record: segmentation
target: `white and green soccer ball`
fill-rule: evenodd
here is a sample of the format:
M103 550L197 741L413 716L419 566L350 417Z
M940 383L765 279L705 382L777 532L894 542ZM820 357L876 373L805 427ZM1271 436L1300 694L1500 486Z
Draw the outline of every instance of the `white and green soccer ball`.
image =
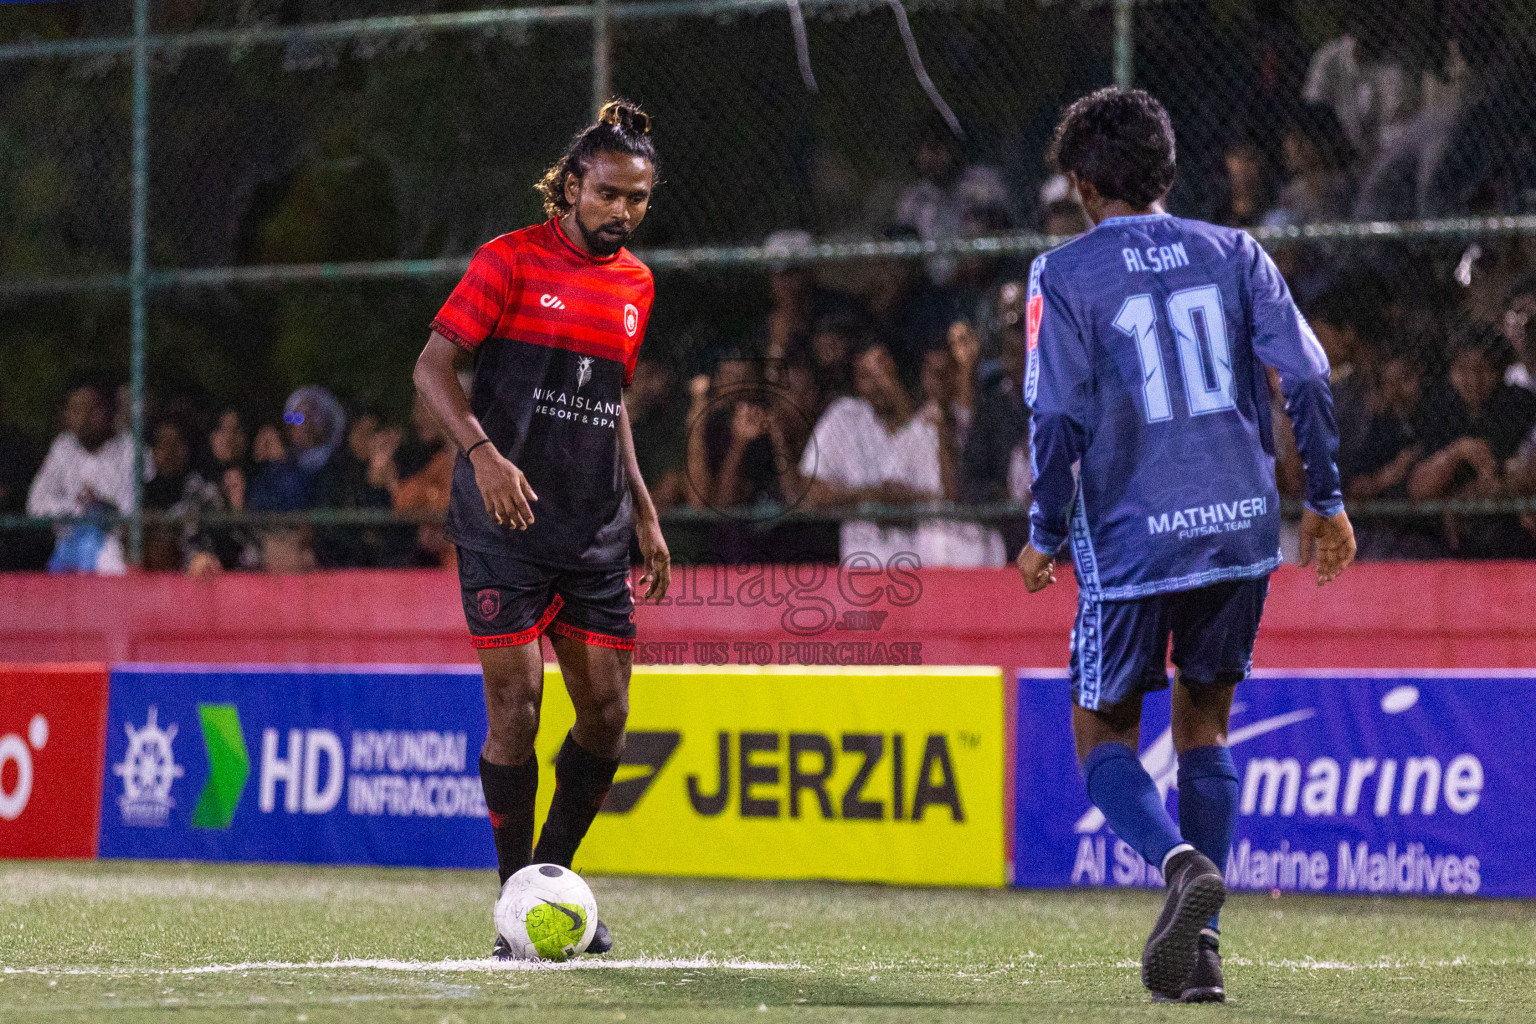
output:
M588 885L573 871L553 864L533 864L520 870L506 880L494 909L494 920L499 933L507 942L515 958L530 960L567 960L585 951L594 936L597 919L595 899Z

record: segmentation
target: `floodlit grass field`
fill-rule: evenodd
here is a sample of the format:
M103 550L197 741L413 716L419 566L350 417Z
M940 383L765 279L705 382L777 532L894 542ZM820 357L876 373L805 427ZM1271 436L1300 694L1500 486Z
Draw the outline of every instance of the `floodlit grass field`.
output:
M1230 1003L1225 1008L1153 1006L1140 986L1136 958L1158 902L1152 893L1053 893L609 878L593 879L602 914L616 935L616 954L543 970L486 962L494 878L487 873L121 863L69 864L0 862L0 1020L329 1021L887 1021L1182 1020L1484 1021L1536 1019L1536 906L1518 903L1235 897L1225 918Z

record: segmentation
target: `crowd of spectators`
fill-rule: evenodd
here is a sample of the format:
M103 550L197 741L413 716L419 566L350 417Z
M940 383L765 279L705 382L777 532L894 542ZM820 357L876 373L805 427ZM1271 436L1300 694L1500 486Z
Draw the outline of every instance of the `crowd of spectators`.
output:
M1028 413L1022 402L1026 317L1022 267L1001 258L951 273L975 282L973 297L934 283L926 267L894 261L868 269L861 292L824 290L809 271L787 263L775 270L771 304L747 345L716 354L709 372L687 376L668 359L665 338L649 341L626 397L640 464L659 509L704 512L705 532L689 556L734 561L867 555L886 564L906 556L923 565L1003 566L1026 538L1021 508L1029 502ZM1330 359L1344 491L1355 506L1372 499L1401 502L1394 514L1362 517L1357 525L1363 558L1530 557L1536 554L1536 516L1528 514L1416 514L1410 504L1429 500L1528 498L1536 489L1536 274L1515 279L1491 324L1467 314L1425 318L1378 276L1364 272L1339 276L1302 306ZM144 533L146 567L202 573L234 569L300 572L318 568L452 565L453 551L435 514L446 510L455 451L423 403L416 401L408 423L394 424L366 405L348 410L324 388L307 385L290 395L279 422L252 421L232 407L201 414L186 401L151 402L142 500L154 516ZM87 382L68 393L59 434L26 488L26 512L73 520L58 527L48 566L53 571L121 572L125 560L117 514L133 510L132 453L118 389ZM1303 473L1274 387L1278 478L1283 495L1300 497ZM316 510L377 510L367 524L265 519L232 523L219 512L289 513ZM838 540L818 545L807 526L762 527L786 514L839 514ZM912 329L921 319L891 309L934 310L925 330ZM986 522L970 521L955 508L990 508ZM15 493L25 476L10 467L3 485ZM917 506L905 519L888 511Z
M1025 261L982 254L880 259L816 269L800 257L813 239L799 230L770 235L767 304L749 331L682 356L669 336L649 337L626 396L639 462L659 509L704 512L705 535L683 558L783 561L864 553L883 562L909 555L922 565L1002 566L1024 541L1030 477L1024 404ZM1331 361L1343 485L1350 502L1400 501L1396 514L1363 516L1357 524L1362 558L1536 557L1536 514L1413 513L1410 504L1441 499L1493 500L1536 497L1536 256L1519 243L1468 245L1458 261L1410 248L1284 244L1273 253ZM144 535L147 567L203 573L235 569L299 572L319 567L451 565L454 555L435 514L446 510L455 452L421 401L402 425L363 405L348 409L322 386L301 387L288 398L279 422L175 399L150 403L143 501L157 515ZM1236 124L1196 214L1246 229L1354 219L1430 216L1467 204L1450 159L1482 81L1451 36L1434 57L1409 60L1369 34L1354 31L1313 53L1300 96L1256 132ZM121 389L89 382L68 393L59 434L33 476L21 439L0 436L0 509L61 518L47 563L51 571L122 571L124 556L119 515L133 511L133 462ZM1013 194L999 170L968 161L966 148L941 120L915 138L909 180L887 212L886 238L930 240L1001 233L1023 226L1067 237L1088 226L1063 179L1050 179L1030 198ZM1300 497L1302 470L1274 387L1276 468L1282 495ZM228 512L292 513L318 509L377 511L366 524L337 525L320 516L228 522ZM792 519L836 512L840 537L829 543ZM1011 509L976 523L955 510L983 506ZM882 511L917 505L916 514L880 518Z
M306 385L289 396L279 422L254 422L234 407L202 411L185 398L150 403L141 497L148 517L144 535L144 566L149 569L204 574L235 568L290 573L330 567L398 567L451 565L454 555L436 515L446 511L454 453L436 421L418 400L406 427L387 424L378 412L364 407L348 413L328 390ZM33 517L59 519L46 565L50 572L124 572L123 518L135 510L133 453L124 390L91 380L68 392L59 433L25 491L24 511ZM243 522L229 513L301 513L313 510L376 510L382 514L363 524L328 524L272 515ZM6 498L17 474L8 474Z

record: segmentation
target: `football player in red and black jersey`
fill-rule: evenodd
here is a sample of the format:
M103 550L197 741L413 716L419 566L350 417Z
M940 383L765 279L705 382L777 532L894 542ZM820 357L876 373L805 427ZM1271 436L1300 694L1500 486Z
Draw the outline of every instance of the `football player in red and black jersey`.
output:
M433 331L415 367L415 385L459 446L448 518L448 534L456 544L465 616L483 667L489 728L479 765L502 881L531 862L569 866L611 785L622 752L635 631L628 559L632 534L643 557L645 597L660 601L669 586L669 556L654 507L638 467L622 394L631 379L655 294L652 273L623 246L645 216L655 182L656 156L648 115L622 99L608 104L538 184L549 220L486 242L431 325ZM534 752L545 671L539 636L548 634L577 715L555 761L556 791L536 849L533 840L539 767ZM588 952L608 952L612 940L600 921ZM467 398L455 371L473 362L473 391ZM507 955L499 935L494 955Z

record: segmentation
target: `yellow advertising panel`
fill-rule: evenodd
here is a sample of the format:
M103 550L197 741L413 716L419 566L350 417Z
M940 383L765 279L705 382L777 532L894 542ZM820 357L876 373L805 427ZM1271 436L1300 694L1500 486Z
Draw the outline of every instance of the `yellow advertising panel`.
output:
M634 669L625 755L609 797L577 856L576 869L593 872L779 879L828 879L916 884L1003 885L1005 880L1005 722L1003 677L999 669L955 667L818 668L657 666ZM545 814L554 786L552 761L575 716L555 665L548 669L538 748L541 765L539 812Z

